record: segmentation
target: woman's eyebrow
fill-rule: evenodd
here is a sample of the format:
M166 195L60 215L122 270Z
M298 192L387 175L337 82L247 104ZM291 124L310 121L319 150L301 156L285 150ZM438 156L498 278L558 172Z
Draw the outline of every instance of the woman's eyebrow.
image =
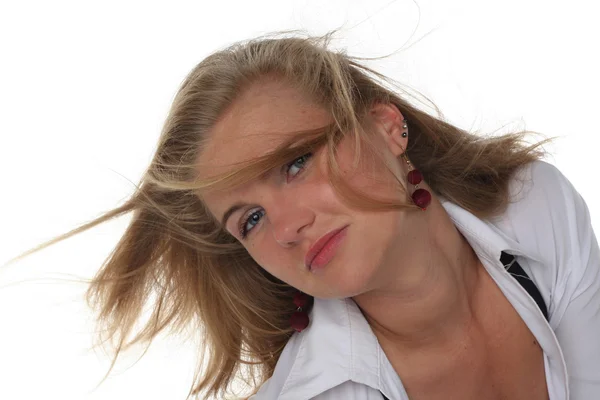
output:
M233 213L242 208L248 206L248 203L240 202L236 202L238 203L234 203L231 207L230 206L224 214L221 221L223 227L225 227L228 219Z
M243 202L236 202L231 206L227 209L222 218L221 223L224 228L228 219L233 213L240 209L251 204ZM277 168L273 168L272 170L266 171L258 177L257 182L264 183L268 181L271 176Z

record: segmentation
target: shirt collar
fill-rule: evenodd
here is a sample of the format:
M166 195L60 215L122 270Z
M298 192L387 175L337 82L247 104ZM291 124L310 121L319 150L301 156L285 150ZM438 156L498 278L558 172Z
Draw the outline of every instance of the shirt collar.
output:
M513 255L519 255L542 263L542 257L531 248L526 248L505 233L501 227L508 220L502 217L492 218L489 220L483 220L461 207L447 200L440 199L441 204L445 209L457 228L467 240L479 256L482 256L493 262L498 262L503 251Z
M311 324L303 331L294 335L292 340L300 340L298 352L279 398L286 399L311 398L331 388L350 380L367 385L379 390L380 378L381 351L376 337L353 299L325 299L315 298L310 317Z

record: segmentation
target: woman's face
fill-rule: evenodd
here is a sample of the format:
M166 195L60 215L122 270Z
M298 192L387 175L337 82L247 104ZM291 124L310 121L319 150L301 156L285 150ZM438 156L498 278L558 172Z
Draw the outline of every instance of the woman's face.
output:
M289 161L289 165L275 169L262 178L229 191L213 191L202 195L211 213L220 221L226 216L225 229L240 241L256 262L271 274L294 287L311 295L323 298L351 297L371 290L385 283L385 269L398 264L399 244L407 235L406 222L412 213L398 212L368 212L351 207L337 195L328 181L325 149ZM233 164L255 158L268 152L284 141L288 132L323 127L332 121L331 116L292 87L276 82L262 82L254 85L244 92L221 117L209 134L207 144L198 160L200 175L205 177L231 169ZM338 148L338 161L347 182L371 195L383 198L405 199L406 195L390 172L379 163L363 159L356 170L352 171L353 139L343 139ZM378 105L372 109L372 131L388 159L394 161L406 145L406 139L402 138L402 115L394 105ZM315 258L315 247L324 236L341 229L341 233L333 238ZM405 176L400 162L395 162L397 176Z

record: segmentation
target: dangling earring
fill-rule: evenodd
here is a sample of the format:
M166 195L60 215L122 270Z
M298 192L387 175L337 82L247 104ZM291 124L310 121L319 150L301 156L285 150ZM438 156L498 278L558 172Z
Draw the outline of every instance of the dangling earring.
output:
M418 184L422 182L423 178L421 172L413 167L408 158L405 151L403 151L402 156L407 164L409 169L407 177L407 181L415 186L415 190L411 197L415 205L416 205L424 211L431 202L431 193L425 189L419 188ZM403 128L407 129L406 120L402 120L405 122ZM407 137L407 132L403 132L402 137Z
M290 319L290 323L292 328L298 332L300 332L306 328L309 323L309 319L307 311L306 311L309 300L309 296L299 290L294 296L293 301L296 306L297 306L297 310L293 313Z

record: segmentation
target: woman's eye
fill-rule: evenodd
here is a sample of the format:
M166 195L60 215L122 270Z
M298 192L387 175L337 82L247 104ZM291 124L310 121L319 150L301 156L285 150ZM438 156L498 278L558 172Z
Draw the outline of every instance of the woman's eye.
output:
M260 222L260 220L265 214L264 210L259 210L253 212L246 217L242 219L242 222L239 228L239 232L242 239L245 239L250 231Z
M251 230L260 222L261 218L265 215L265 211L263 209L259 209L250 213L244 219L243 217L239 226L239 234L242 239L246 239ZM292 162L286 165L286 171L287 175L293 178L303 170L306 166L307 161L312 157L312 153L308 153L297 158Z
M293 177L299 173L305 166L308 160L312 157L312 153L308 153L306 154L301 156L296 159L291 163L287 165L287 173L292 175L292 177Z

